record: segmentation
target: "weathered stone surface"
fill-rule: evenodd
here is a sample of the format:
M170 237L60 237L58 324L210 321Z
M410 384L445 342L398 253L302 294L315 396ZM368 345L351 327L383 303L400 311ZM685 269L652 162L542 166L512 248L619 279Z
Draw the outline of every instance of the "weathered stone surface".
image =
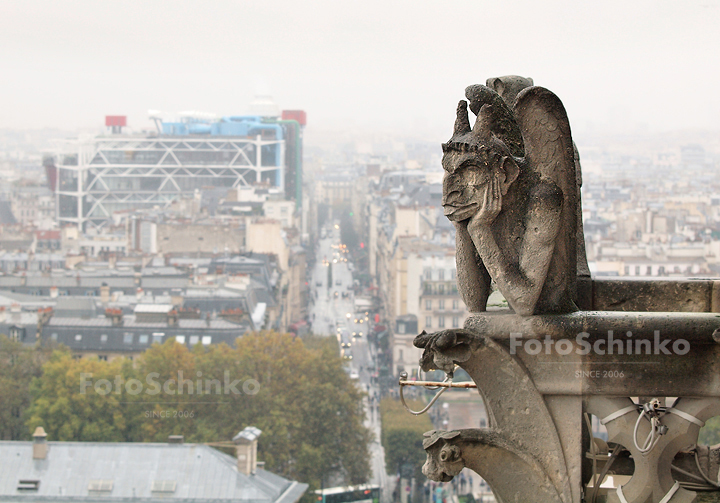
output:
M575 311L577 264L578 192L575 152L565 111L559 99L547 89L532 86L521 90L511 106L490 87L477 85L466 88L470 110L478 114L475 126L470 127L466 101L459 102L453 137L443 145L443 167L445 171L443 198L445 213L456 227L458 286L471 313L484 311L492 279L516 312L524 315ZM511 79L509 97L524 83Z
M720 396L720 346L712 336L720 327L720 316L712 313L658 313L580 311L564 315L547 315L526 317L504 312L479 313L467 318L465 325L466 330L479 334L485 334L508 349L528 370L537 389L544 395L573 395L606 394L618 396ZM589 348L588 354L577 354ZM608 353L612 341L613 354ZM632 343L628 352L628 340Z
M665 280L595 279L592 283L592 292L593 304L592 309L602 311L648 311L657 312L662 311L685 312L712 312L713 288L715 281L709 280Z
M443 147L443 207L456 228L458 287L471 313L464 328L419 335L413 343L424 350L420 363L423 370L441 369L452 376L457 364L470 375L485 403L490 428L427 433L424 444L428 457L423 472L433 480L448 481L467 466L486 478L501 502L581 502L592 473L608 468L617 474L632 474L632 479L606 496L609 503L699 502L696 493L678 484L703 482L706 472L715 476L720 466L720 450L695 445L703 422L720 413L720 296L720 282L711 280L658 281L590 278L584 251L580 205L581 167L563 105L555 95L524 77L506 76L466 88L468 102L460 101L452 138ZM608 428L613 456L604 442L589 437L583 415L594 414ZM486 312L486 304L493 282L508 301L510 309ZM467 109L478 115L472 128ZM682 397L670 407L665 397Z
M520 362L509 354L508 350L491 339L466 330L447 330L429 337L421 335L415 341L416 346L425 348L421 362L423 370L446 368L450 361L461 366L477 384L485 403L489 424L496 438L502 439L493 443L495 451L502 449L501 444L513 447L512 455L516 456L521 453L534 462L514 465L519 480L537 480L537 465L551 482L559 498L546 501L572 501L570 482L561 444L555 424L542 395L538 391L529 375ZM489 467L490 471L477 471L486 480L502 478L493 472L492 465L483 465L483 470ZM469 457L465 456L466 464L471 467ZM502 497L502 501L514 501L509 499ZM487 438L487 434L482 432L482 438ZM493 454L497 458L501 454Z
M496 431L485 429L469 429L450 432L427 432L423 446L429 455L423 469L423 473L432 480L443 482L451 481L465 466L482 475L491 487L499 502L527 502L562 503L571 501L560 494L541 464L526 452L523 447L514 445Z

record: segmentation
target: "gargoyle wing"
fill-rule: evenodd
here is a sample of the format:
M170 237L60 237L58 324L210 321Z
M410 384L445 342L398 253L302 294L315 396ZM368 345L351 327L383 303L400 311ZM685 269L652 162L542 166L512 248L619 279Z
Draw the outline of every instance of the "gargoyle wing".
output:
M552 281L554 274L560 274L568 279L562 280L557 276L558 285L568 280L573 286L576 277L577 257L578 193L574 149L568 117L562 102L555 94L544 88L536 86L527 88L519 93L514 105L516 118L524 140L526 171L536 173L539 177L539 183L551 182L563 192L563 202L560 235L555 248L556 263L563 264L563 271L549 271L548 279Z

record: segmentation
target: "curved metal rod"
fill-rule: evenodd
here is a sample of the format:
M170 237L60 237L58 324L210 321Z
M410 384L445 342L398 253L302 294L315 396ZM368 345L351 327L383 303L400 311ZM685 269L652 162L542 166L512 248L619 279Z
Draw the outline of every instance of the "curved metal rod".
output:
M440 388L440 386L425 386L426 389L431 390L435 390ZM421 374L422 370L421 366L419 364L418 369L418 379L420 379Z
M409 408L405 401L404 396L403 389L406 384L404 381L407 379L408 375L406 372L401 372L399 381L400 389L400 398L403 405L407 411L414 415L420 415L426 412L435 403L442 393L444 393L450 386L446 387L442 387L435 395L432 399L422 410L418 411L414 411ZM444 383L452 383L453 374L448 374L443 382Z

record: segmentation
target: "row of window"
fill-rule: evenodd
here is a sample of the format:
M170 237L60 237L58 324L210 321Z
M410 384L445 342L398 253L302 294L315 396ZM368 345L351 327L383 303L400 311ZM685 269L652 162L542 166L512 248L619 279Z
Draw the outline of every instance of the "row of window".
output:
M425 283L423 287L423 293L427 295L456 295L458 292L456 284L447 285L447 289L445 284L438 284L433 287L433 283Z
M204 345L210 345L212 342L212 336L208 335L203 336L193 335L187 337L184 335L175 335L175 339L178 343L185 344L186 340L192 346L201 343ZM140 344L150 344L150 337L152 337L152 343L162 344L165 333L153 333L152 336L148 334L139 334L137 342ZM129 345L134 343L135 338L135 334L130 332L125 332L123 335L123 344ZM107 343L108 339L108 334L101 334L100 339L100 343ZM77 342L83 341L83 334L76 334L73 339ZM51 341L58 341L58 333L51 333Z
M658 266L655 268L650 265L644 267L644 273L640 272L642 271L641 266L636 265L632 270L636 276L642 275L643 274L647 276L659 275L661 276L671 272L675 274L679 274L683 273L688 274L692 274L699 271L693 271L693 266L682 267L680 266L668 266L667 268L664 266ZM624 268L625 275L631 275L631 266L626 265ZM654 269L656 272L652 273Z
M423 275L425 280L433 280L433 269L428 267L424 269ZM446 273L446 269L439 269L435 271L437 272L436 276L437 280L441 281L445 280ZM450 269L450 279L455 280L457 276L456 269Z
M429 311L433 310L433 299L425 299L425 311ZM446 309L446 304L445 299L437 299L437 309L442 310ZM456 310L460 309L459 300L455 299L452 302L452 310Z
M425 326L426 328L445 328L446 326L445 316L438 316L437 321L437 326L433 327L433 317L427 315ZM452 328L460 328L460 317L456 316L452 316Z

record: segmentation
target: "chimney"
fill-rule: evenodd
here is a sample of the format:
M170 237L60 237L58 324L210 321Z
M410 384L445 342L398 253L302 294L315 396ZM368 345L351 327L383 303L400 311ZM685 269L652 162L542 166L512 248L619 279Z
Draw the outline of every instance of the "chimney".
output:
M139 302L141 302L143 298L144 294L143 288L139 287L136 290L136 300Z
M103 282L100 288L100 293L101 301L103 304L107 304L109 302L110 298L110 290L109 286L105 283Z
M51 286L49 290L50 296L50 298L54 298L53 299L58 297L58 290L57 286Z
M38 426L33 434L33 459L46 459L48 450L47 439L47 435L42 426Z
M171 444L183 444L184 442L184 436L182 435L169 435L168 438L168 443Z
M178 325L179 314L177 310L173 309L167 313L167 322L169 327L177 327Z
M261 433L259 429L255 427L249 426L237 434L233 439L236 446L237 464L238 471L247 475L254 474L258 465L257 458L257 440Z
M123 313L121 309L115 308L106 308L105 312L105 316L111 319L112 327L123 327Z

